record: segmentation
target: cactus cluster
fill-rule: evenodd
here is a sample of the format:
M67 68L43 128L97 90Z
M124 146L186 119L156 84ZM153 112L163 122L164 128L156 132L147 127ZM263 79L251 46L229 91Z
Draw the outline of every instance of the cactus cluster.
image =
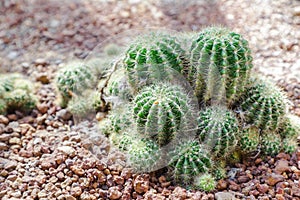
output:
M37 100L33 93L33 85L30 81L25 79L22 75L12 73L14 74L8 74L1 76L0 77L0 114L12 113L16 110L23 112L29 112L36 107Z
M109 112L104 132L110 137L111 142L128 156L128 164L139 172L156 170L159 162L165 162L164 166L168 166L176 182L187 185L192 184L195 188L211 192L215 186L215 181L226 176L225 166L237 162L242 158L249 158L248 155L269 155L273 156L282 151L290 154L298 147L295 138L299 133L300 128L299 121L292 120L287 113L287 106L284 93L269 81L251 75L252 63L251 51L246 40L240 35L225 28L217 27L209 27L197 34L183 34L179 36L160 33L152 33L141 36L135 41L109 66L113 68L96 83L100 89L97 98L114 104ZM62 95L68 102L73 94L82 93L93 85L96 75L88 68L82 65L74 68L66 68L58 73L57 84ZM102 101L99 101L98 107L104 106Z

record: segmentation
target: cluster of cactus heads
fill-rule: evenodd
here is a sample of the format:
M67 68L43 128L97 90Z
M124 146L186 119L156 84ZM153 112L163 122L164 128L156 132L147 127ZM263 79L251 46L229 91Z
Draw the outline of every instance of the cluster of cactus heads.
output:
M19 74L6 74L5 76L1 76L0 79L0 114L12 113L13 112L17 110L25 113L29 112L33 109L35 108L37 102L36 98L32 92L34 87L32 83L28 80L27 80Z
M240 35L225 28L216 27L212 27L206 29L198 34L191 46L190 57L191 64L189 68L188 77L194 88L197 96L202 101L207 102L211 100L221 100L219 95L215 96L214 93L225 95L227 103L231 104L234 100L238 98L240 94L247 82L252 65L252 59L251 52L248 46L248 42ZM218 99L211 99L216 98Z
M102 78L98 83L99 93L95 95L98 102L89 104L99 108L103 106L103 102L113 104L105 122L105 132L110 138L111 142L128 156L128 164L139 172L144 172L156 170L159 162L164 161L171 171L175 181L187 185L192 184L195 188L210 192L215 188L216 180L226 177L225 165L236 163L242 158L249 158L248 155L269 155L273 156L280 152L293 153L297 147L296 138L300 131L300 120L294 120L287 113L287 108L285 96L275 85L265 80L252 77L251 73L252 65L251 51L246 40L240 35L225 28L217 27L210 27L197 34L182 34L178 36L159 33L151 33L136 40L121 54L119 58L108 64L113 70L104 67L106 71L110 71L108 75L101 74ZM58 73L57 84L62 96L68 102L75 92L83 94L85 90L90 89L99 75L88 67L82 65L77 67L63 69ZM94 68L100 69L98 64L88 64ZM107 58L116 53L108 51ZM192 102L194 95L197 100L195 106ZM187 80L183 84L176 80Z

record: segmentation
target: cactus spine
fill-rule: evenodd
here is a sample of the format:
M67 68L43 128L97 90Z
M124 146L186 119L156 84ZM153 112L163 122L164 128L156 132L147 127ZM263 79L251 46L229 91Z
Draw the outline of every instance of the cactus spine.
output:
M168 68L171 68L180 73L183 72L185 64L185 51L181 47L179 43L176 38L169 35L158 33L152 33L139 39L129 47L125 54L124 65L128 75L129 81L132 86L138 90L141 88L142 82L146 81L146 85L157 81L163 78L166 80L171 80L168 77ZM157 75L158 77L154 76Z
M255 152L258 151L260 142L260 137L259 130L255 128L251 127L243 130L242 133L241 138L239 142L239 147L242 153L246 154L250 154Z
M189 125L190 116L192 116L192 110L189 104L190 102L188 97L179 86L174 86L167 84L159 84L157 85L153 85L145 88L137 95L133 101L134 107L133 109L134 113L134 118L138 128L139 133L146 137L154 139L161 146L168 144L171 140L175 138L177 134L187 129Z
M281 151L281 139L280 135L271 133L266 133L261 135L261 149L264 154L267 155L273 156L277 154Z
M286 110L284 94L276 86L269 82L261 80L253 80L253 84L246 88L246 92L245 93L244 98L241 104L242 111L244 114L243 118L245 118L246 123L250 124L255 126L263 131L275 130L279 128L283 121Z
M226 156L230 154L235 148L239 139L239 133L238 122L236 118L232 112L228 110L224 107L216 106L211 106L213 107L208 107L204 110L199 113L198 122L198 135L200 142L204 142L213 149L211 149L215 156Z
M15 89L14 91L8 92L4 98L5 102L6 100L7 107L7 111L10 112L14 111L15 110L20 110L24 112L28 112L34 108L36 104L36 100L33 95L24 90L20 89Z
M189 80L195 89L197 97L206 102L213 98L220 98L219 95L215 97L212 93L226 93L227 103L231 104L240 94L247 81L252 65L252 61L251 52L248 46L248 42L240 35L223 28L212 27L206 29L199 33L198 37L192 42L190 56L191 64L188 75ZM215 84L217 79L218 85Z
M193 141L188 141L181 144L174 149L176 150L171 151L170 154L171 159L169 163L169 167L170 165L174 170L174 174L176 182L177 181L182 181L186 184L190 183L193 177L194 176L199 174L208 172L211 169L212 165L212 160L210 159L210 155L205 149L196 139L195 141L191 140Z

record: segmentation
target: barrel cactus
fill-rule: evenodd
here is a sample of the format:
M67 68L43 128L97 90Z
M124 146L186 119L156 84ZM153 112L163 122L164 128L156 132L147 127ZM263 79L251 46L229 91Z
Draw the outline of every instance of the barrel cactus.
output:
M118 133L114 132L109 136L110 140L114 146L115 145L119 150L124 151L128 151L130 146L131 145L132 145L135 138L130 134L128 132Z
M250 128L246 128L242 131L241 136L239 143L239 147L241 152L245 154L249 154L257 152L259 150L260 138L259 130L258 129L253 127L248 127Z
M2 115L6 114L7 108L6 100L5 102L4 100L0 98L0 115Z
M169 152L169 156L171 159L169 165L173 170L174 176L176 181L181 181L185 184L191 183L192 179L195 175L199 175L200 173L204 173L209 172L213 165L212 163L211 156L204 146L200 144L197 140L193 140L185 142L178 145L174 150Z
M188 78L195 90L197 97L202 101L207 102L211 100L216 100L220 101L224 95L228 104L233 103L236 98L240 95L248 79L250 71L252 67L252 61L251 52L248 46L248 42L240 35L225 28L217 27L211 27L200 32L198 36L192 43L190 53L191 64L188 73Z
M140 172L149 172L153 170L158 163L161 158L162 154L158 145L153 141L149 139L143 138L141 139L137 137L133 140L131 145L129 145L127 153L128 157L128 163L135 171Z
M294 115L288 114L285 119L279 132L282 138L298 136L300 133L300 118Z
M12 91L5 94L4 100L6 103L8 112L11 112L15 110L19 110L23 112L28 112L32 110L36 105L36 100L34 96L30 93L29 93L25 90L20 89L16 89Z
M211 106L213 107L208 107L204 110L199 113L198 122L198 129L197 134L200 141L203 142L212 148L212 153L216 156L227 156L234 150L237 145L240 136L238 124L238 121L234 114L226 108L221 106Z
M297 149L298 148L298 144L297 137L295 136L290 136L285 138L284 138L282 142L282 148L285 153L289 153L290 154L294 153Z
M190 104L189 96L184 92L182 88L178 86L173 86L169 84L158 84L146 87L137 95L133 101L133 113L134 117L139 133L145 137L154 139L161 146L168 144L171 140L176 138L179 132L181 137L189 127L192 122L192 117L193 110Z
M60 70L58 72L56 78L56 84L57 88L60 93L62 98L61 102L60 102L62 106L67 106L68 101L72 98L74 93L79 95L83 93L86 89L90 89L94 86L96 82L96 78L93 73L91 69L87 66L79 63L75 63L66 66Z
M284 116L286 111L286 107L285 96L280 89L276 87L273 83L259 79L253 79L251 85L247 87L245 92L244 97L241 103L241 110L240 115L242 119L248 124L253 125L263 131L268 131L277 130L281 125L284 119Z
M198 189L202 190L206 192L210 192L214 190L215 189L217 184L214 178L211 174L202 174L198 176L197 175L194 179L194 183L193 184L196 189Z
M164 80L171 80L168 77L168 67L180 73L183 73L185 66L186 59L185 56L185 51L181 47L179 43L175 37L166 34L158 33L151 33L140 38L129 47L126 52L124 60L123 60L125 69L126 69L128 76L129 83L137 90L138 90L144 85L155 82L161 78L164 78Z
M281 138L279 134L274 134L270 132L271 133L266 133L261 135L261 149L263 154L273 156L277 154L281 151L282 147L282 142Z

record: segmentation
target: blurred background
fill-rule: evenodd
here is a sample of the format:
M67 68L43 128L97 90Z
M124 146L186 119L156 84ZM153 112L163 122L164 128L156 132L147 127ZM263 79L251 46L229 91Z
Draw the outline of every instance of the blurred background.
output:
M255 71L270 77L286 90L294 103L295 110L300 116L300 45L300 1L295 0L178 0L46 0L0 0L0 72L15 71L20 71L37 80L44 74L50 79L58 64L75 59L84 59L98 45L109 38L115 43L122 44L122 37L116 37L125 31L130 34L131 30L144 30L151 27L182 31L199 31L204 27L212 25L219 25L226 26L244 36L248 41L253 52Z

